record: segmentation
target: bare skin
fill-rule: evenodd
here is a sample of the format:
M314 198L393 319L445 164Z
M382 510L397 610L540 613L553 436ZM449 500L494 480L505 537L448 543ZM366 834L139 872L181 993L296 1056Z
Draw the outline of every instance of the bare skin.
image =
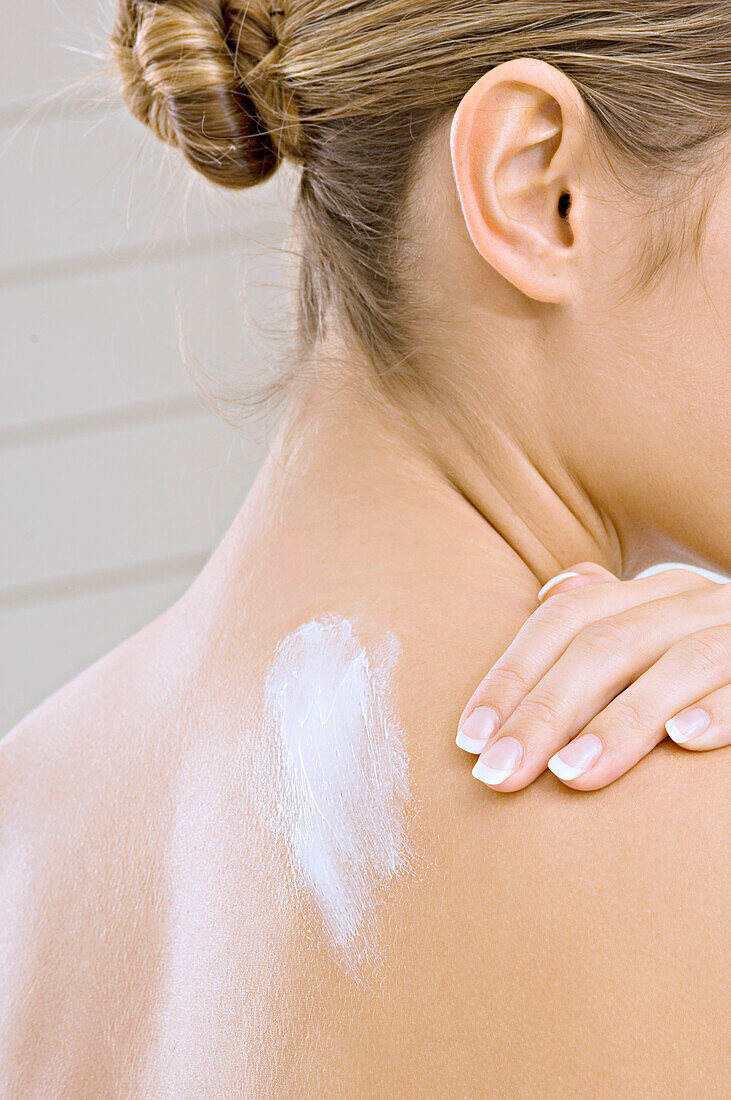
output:
M728 333L709 323L722 303L729 256L718 245L729 207L716 207L708 312L702 287L685 288L697 320L691 335L663 284L652 303L619 305L603 285L626 258L619 246L598 253L581 230L581 216L600 234L627 234L598 179L582 177L581 112L568 86L541 68L520 71L538 105L557 95L565 127L539 163L531 112L487 112L474 96L453 164L435 153L431 197L440 209L422 243L424 256L444 250L425 293L449 295L457 270L464 309L449 321L469 382L481 453L440 408L413 415L373 403L360 383L356 357L335 342L320 352L338 362L295 395L260 476L231 529L191 589L174 607L38 708L4 741L0 752L3 982L0 988L0 1093L13 1097L493 1097L722 1097L729 1072L721 1021L728 1015L728 979L720 917L728 896L728 751L691 755L665 742L616 783L596 792L572 792L546 772L523 791L503 796L474 781L453 734L466 699L536 606L539 586L571 561L593 560L620 576L667 557L730 568L725 521L729 464L719 474L718 396ZM409 756L414 808L409 828L419 863L399 880L375 920L381 953L362 983L340 968L306 899L294 900L283 853L266 845L256 808L267 731L259 725L263 677L277 641L301 623L331 609L357 622L366 643L393 630L403 646L393 690ZM496 165L493 180L520 179L536 200L499 219L469 171L469 150L509 147L516 140L508 173ZM554 204L540 201L553 164L582 211L569 249L556 226L534 247ZM655 403L648 409L646 375L617 367L618 348L632 331L640 366L654 348ZM697 377L692 410L680 390L681 336L688 353L692 334ZM681 418L693 428L682 456L665 428ZM660 348L660 324L676 326ZM507 130L490 135L498 116Z

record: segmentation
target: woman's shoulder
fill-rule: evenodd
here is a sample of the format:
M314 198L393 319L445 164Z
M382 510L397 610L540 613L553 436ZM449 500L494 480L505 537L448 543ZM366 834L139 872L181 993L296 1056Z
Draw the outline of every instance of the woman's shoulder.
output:
M186 737L186 699L194 671L186 666L185 651L180 651L176 665L172 660L174 617L166 613L101 657L33 709L0 742L0 875L18 875L17 887L30 884L37 897L45 891L47 900L68 890L81 892L95 880L84 873L86 865L110 877L110 868L129 869L134 848L147 845L164 811L181 742ZM126 844L129 858L119 859ZM50 922L52 913L49 907L44 918Z
M0 768L7 784L10 779L19 780L24 769L28 767L37 778L48 774L57 776L67 767L77 770L85 761L90 766L103 757L120 761L136 743L142 728L154 718L153 688L156 683L161 697L169 693L170 679L161 665L160 639L164 636L163 622L166 616L162 616L101 657L43 700L0 740Z
M358 1094L511 1095L654 1096L701 1093L719 1096L725 1061L721 1029L708 1021L722 1016L728 970L718 935L729 887L726 847L730 754L686 754L670 743L661 745L623 778L600 792L576 793L547 772L522 792L504 795L488 789L470 775L474 760L455 746L455 727L465 701L535 606L535 590L520 581L461 577L450 585L438 579L400 604L396 587L389 595L389 614L359 650L339 621L329 623L352 646L335 684L332 737L345 764L323 773L306 724L284 729L294 768L286 799L300 808L299 825L310 825L300 878L315 908L296 968L287 977L290 1006L305 998L308 1018L320 1021L316 1055L307 1061L310 1085L324 1092L333 1079L346 1080ZM307 1041L307 1022L301 1018L290 1051L287 1087L296 1091ZM306 667L304 677L273 677L286 727L288 695L303 704L302 684L313 686ZM400 646L388 690L381 677L390 632ZM365 756L359 750L357 713L348 709L355 686L362 708ZM339 865L332 837L349 836L349 862ZM327 637L321 620L308 640L320 654ZM353 729L359 752L343 752L340 738ZM361 677L370 660L378 690L369 692ZM295 668L296 648L285 650L284 673ZM373 740L391 743L387 756L373 754ZM388 709L378 705L392 688Z
M284 827L300 916L291 935L299 950L280 978L287 1047L281 1091L332 1093L332 1080L343 1080L358 1095L582 1095L655 1096L718 1091L724 1072L722 1037L706 1014L719 1018L726 998L723 957L717 934L728 886L723 820L728 824L729 753L689 755L667 742L615 784L591 793L571 791L548 772L519 794L498 794L471 777L473 761L455 745L456 723L466 700L536 605L537 584L503 561L462 555L457 570L434 556L418 568L406 558L402 573L382 571L367 593L326 603L343 614L324 616L287 611L291 622L267 676L274 709L268 732L281 746L274 812L285 807ZM318 1020L318 1038L311 1044L310 1021Z
M162 617L102 657L41 703L0 741L0 953L3 979L0 989L0 1092L4 1095L110 1095L118 1086L114 1083L144 1056L141 1022L155 1005L165 919L166 849L171 830L173 793L181 742L186 736L185 700L192 671L173 663L173 617Z
M31 1002L52 1039L42 1057L81 1074L93 1048L100 1092L142 1058L152 1081L183 1081L209 1049L211 1081L225 1063L232 1075L221 1092L241 1090L253 1063L272 1094L363 1095L661 1095L717 1093L722 1072L721 1040L711 1021L722 1009L725 968L717 933L728 883L722 835L729 761L720 753L693 755L663 745L613 786L587 795L569 790L547 773L520 794L499 795L471 778L472 761L454 743L455 726L465 700L535 606L535 586L498 570L446 572L437 561L416 571L409 559L401 575L377 577L356 595L329 582L289 591L253 579L208 627L202 625L204 601L183 605L102 659L30 715L0 746L0 857L9 965L1 1016L19 1050L37 1033L22 1017ZM71 997L79 1050L64 1050L64 991ZM241 1022L245 1018L277 1021L277 1049ZM389 756L373 754L377 741L390 740Z
M731 751L690 755L666 740L611 787L588 793L569 790L548 771L522 792L502 795L472 778L473 758L455 747L455 726L467 697L518 631L530 593L494 588L464 619L475 633L461 639L453 624L433 625L433 645L415 642L400 675L400 707L418 808L415 837L425 857L420 871L404 891L397 936L388 946L391 1025L407 1045L405 1021L416 1020L428 1052L423 1081L439 1082L434 1095L656 1096L685 1094L721 1095L726 1055L720 1020L728 1010L728 958L719 934L731 887L727 853Z

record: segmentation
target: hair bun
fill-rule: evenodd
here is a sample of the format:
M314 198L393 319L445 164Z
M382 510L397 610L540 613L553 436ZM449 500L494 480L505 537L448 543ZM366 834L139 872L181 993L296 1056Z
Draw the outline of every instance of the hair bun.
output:
M119 0L111 42L112 54L121 77L122 95L131 112L167 143L179 147L191 164L212 181L230 187L242 188L256 184L271 174L285 155L299 160L300 131L298 119L292 115L292 95L286 92L276 67L281 63L282 47L271 16L266 0L248 0L243 11L225 9L225 0Z

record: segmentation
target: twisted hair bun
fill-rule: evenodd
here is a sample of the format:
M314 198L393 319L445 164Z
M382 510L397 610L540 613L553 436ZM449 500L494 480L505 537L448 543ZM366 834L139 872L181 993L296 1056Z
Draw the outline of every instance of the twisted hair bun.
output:
M119 0L110 43L113 58L120 74L123 98L134 115L148 126L164 141L179 148L192 165L215 183L234 188L252 186L271 174L284 156L300 160L301 129L281 73L282 45L280 38L283 0L274 0L274 11L265 0L247 0L240 11L235 0Z

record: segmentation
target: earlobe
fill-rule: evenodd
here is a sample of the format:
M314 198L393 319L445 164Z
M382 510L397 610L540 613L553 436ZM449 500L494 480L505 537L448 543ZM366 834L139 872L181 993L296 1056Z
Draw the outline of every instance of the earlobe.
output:
M572 83L554 67L536 59L521 58L498 65L477 81L462 99L453 119L450 138L453 169L463 213L473 244L488 263L526 295L538 301L561 303L572 299L578 244L575 233L582 198L579 186L579 170L585 151L586 108Z

